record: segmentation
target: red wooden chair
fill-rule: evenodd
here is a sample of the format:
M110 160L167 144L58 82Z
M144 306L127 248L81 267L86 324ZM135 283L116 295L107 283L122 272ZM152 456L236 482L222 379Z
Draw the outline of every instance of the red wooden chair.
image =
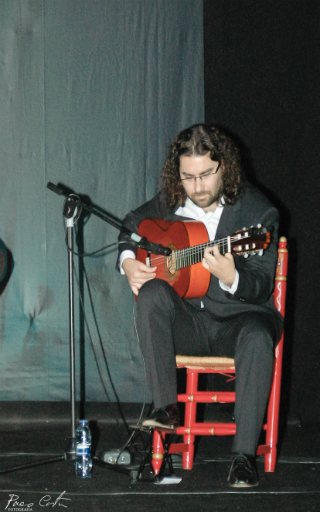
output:
M186 394L178 394L178 402L185 402L185 416L184 425L176 429L175 433L183 436L183 442L169 445L168 454L183 453L182 461L184 469L192 469L194 454L194 441L196 435L234 435L236 431L235 423L196 423L197 403L211 403L216 402L220 403L235 402L235 392L198 391L198 379L199 373L217 373L225 375L235 374L234 359L217 357L197 357L176 355L177 368L187 368L187 379ZM279 414L283 345L283 333L275 351L274 370L267 411L267 423L262 427L266 432L266 443L258 446L257 455L265 455L265 472L273 472L276 464ZM284 317L285 311L287 264L288 259L287 242L286 238L282 237L279 242L274 294L274 304ZM152 464L155 475L159 474L165 452L164 441L166 432L155 429L153 437L153 447Z

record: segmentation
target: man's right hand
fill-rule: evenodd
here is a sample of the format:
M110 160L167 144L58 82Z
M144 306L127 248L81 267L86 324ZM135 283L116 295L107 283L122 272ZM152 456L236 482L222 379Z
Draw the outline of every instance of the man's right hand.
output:
M148 267L143 263L137 260L129 258L126 258L122 263L122 268L124 271L128 280L130 286L134 294L138 295L140 289L144 283L156 277L156 267Z

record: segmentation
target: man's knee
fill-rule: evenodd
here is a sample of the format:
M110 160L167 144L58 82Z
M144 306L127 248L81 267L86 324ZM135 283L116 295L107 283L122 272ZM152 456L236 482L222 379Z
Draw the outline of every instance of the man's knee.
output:
M151 309L154 307L158 307L162 304L166 305L170 303L170 285L166 281L159 279L153 279L143 284L143 285L139 291L138 300L138 308L147 309Z

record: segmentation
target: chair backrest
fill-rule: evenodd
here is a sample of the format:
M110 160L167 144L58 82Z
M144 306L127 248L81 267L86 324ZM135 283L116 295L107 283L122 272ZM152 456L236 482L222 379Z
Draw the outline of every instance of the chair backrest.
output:
M275 280L274 299L274 304L284 318L285 313L285 308L286 298L288 257L287 240L285 237L281 237L279 241L278 250L278 256ZM283 352L284 332L283 330L281 337L275 349L274 371L268 407L268 417L272 417L272 423L278 426L279 416L280 393L281 387L282 363ZM275 444L277 437L277 433L267 434L268 442L273 442L273 436L275 436Z
M287 273L288 259L287 240L285 237L281 237L279 241L278 250L278 256L276 272L275 280L274 299L274 303L276 307L283 317L285 316L286 289L287 285Z

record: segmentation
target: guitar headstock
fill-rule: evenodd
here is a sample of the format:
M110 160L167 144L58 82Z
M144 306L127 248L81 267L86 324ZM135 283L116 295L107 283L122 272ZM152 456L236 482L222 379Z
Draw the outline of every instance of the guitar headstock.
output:
M230 237L231 241L231 252L240 255L247 257L248 255L257 254L262 255L264 250L267 248L271 240L271 236L269 231L264 227L258 224L257 226L253 226L249 228L244 228L236 232Z

